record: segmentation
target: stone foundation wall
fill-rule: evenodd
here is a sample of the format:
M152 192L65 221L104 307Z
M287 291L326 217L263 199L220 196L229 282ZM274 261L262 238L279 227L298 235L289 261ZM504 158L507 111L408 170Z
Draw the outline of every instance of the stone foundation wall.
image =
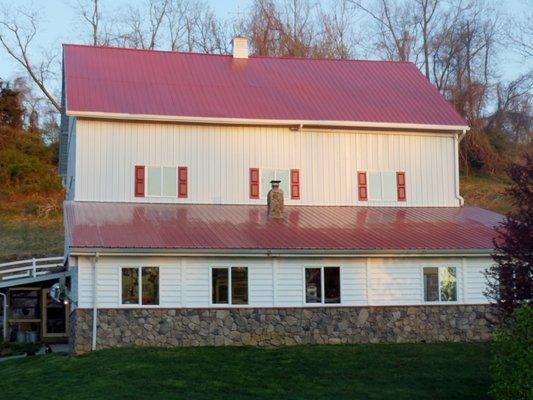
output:
M349 307L225 309L98 309L97 348L133 346L158 346L165 347L178 346L231 345L269 346L306 344L373 343L456 341L485 341L491 338L493 327L490 321L494 319L491 305L433 305L425 306ZM92 309L78 309L71 314L71 342L75 353L84 353L91 349Z

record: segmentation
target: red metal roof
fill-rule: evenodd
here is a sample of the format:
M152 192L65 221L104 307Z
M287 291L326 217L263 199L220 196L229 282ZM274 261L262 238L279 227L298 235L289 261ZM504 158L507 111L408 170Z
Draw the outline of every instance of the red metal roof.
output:
M64 59L67 112L119 113L166 116L309 121L337 121L462 126L468 125L412 63L402 62L253 57L246 59L235 59L230 56L72 45L64 45Z
M491 249L495 233L493 227L503 219L501 215L476 207L448 208L395 208L323 206L287 206L282 220L268 219L265 206L231 205L197 205L122 203L65 202L65 211L67 231L71 248L114 248L155 249L312 250L350 251L355 252L369 250L423 250Z

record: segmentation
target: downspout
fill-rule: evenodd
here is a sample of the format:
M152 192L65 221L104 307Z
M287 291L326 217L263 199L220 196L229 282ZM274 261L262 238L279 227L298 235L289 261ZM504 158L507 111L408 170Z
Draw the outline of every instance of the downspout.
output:
M7 342L7 298L6 294L2 293L0 293L0 297L1 295L3 298L3 341L6 342Z
M97 271L97 263L99 258L99 254L100 253L96 252L93 261L92 281L93 287L93 313L92 336L92 348L91 346L92 351L96 351L97 328L97 311L98 313L97 304L97 275L96 277Z
M464 205L464 198L460 195L459 170L459 144L466 134L466 129L463 129L462 132L458 132L454 137L454 143L455 165L455 198L459 201L459 205L462 206Z

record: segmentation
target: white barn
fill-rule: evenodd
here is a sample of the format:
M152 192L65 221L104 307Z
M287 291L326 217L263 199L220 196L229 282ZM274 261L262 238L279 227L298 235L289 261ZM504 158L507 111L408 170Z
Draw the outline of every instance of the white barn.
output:
M492 239L501 215L477 208L465 207L459 193L458 146L469 127L412 63L395 62L248 57L244 40L234 42L235 54L226 56L71 45L64 45L63 113L60 169L67 192L65 207L66 253L71 274L71 337L76 353L110 346L257 345L458 340L487 340L492 330L484 317L491 309L484 295L485 279L483 272L491 263ZM272 182L282 188L272 188L270 211L266 205Z

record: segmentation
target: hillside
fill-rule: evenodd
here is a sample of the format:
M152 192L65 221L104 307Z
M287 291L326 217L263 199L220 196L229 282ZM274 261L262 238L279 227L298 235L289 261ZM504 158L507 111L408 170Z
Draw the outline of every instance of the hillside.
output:
M63 190L58 190L44 194L20 195L9 198L0 196L0 262L33 257L40 257L63 254L63 227L62 208Z
M63 251L63 230L62 201L64 194L62 189L42 194L18 195L9 199L5 197L0 201L0 262L10 260L57 255L61 255ZM511 206L502 194L506 183L503 179L486 176L461 177L461 191L467 205L483 207L504 214Z

